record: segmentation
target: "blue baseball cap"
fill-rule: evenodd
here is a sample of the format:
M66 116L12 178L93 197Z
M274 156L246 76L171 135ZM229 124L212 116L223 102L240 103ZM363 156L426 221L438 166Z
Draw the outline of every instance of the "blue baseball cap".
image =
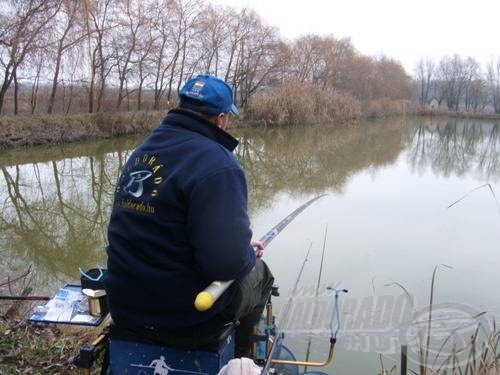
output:
M197 75L186 82L179 92L180 106L194 111L211 115L216 115L225 112L229 112L237 116L240 114L233 102L233 92L230 86L222 80L214 76L208 75Z

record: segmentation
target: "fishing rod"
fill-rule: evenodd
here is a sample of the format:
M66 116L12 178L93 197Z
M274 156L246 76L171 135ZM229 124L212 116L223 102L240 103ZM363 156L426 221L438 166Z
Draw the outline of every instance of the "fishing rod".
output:
M0 300L4 300L31 301L48 301L52 298L51 297L45 296L0 296Z
M234 281L233 279L228 281L213 281L210 285L197 295L194 303L195 307L198 311L205 311L211 308L217 300ZM309 206L317 200L326 195L327 194L322 194L306 202L296 209L267 232L260 240L265 248L291 221L292 221Z
M293 298L295 297L296 291L306 263L307 263L309 254L312 247L311 243L303 262L293 288L291 292L290 296L286 304L283 309L283 314L282 312L280 322L278 325L278 331L277 331L266 361L265 365L262 370L261 375L268 375L269 368L271 363L271 360L278 344L281 341L280 338L282 335L282 329L287 318L292 304Z
M290 307L295 296L297 287L299 281L308 256L307 254L289 299L284 309L274 337L271 349L268 354L265 364L260 375L269 375L269 371L271 364L304 366L306 371L308 366L315 367L322 367L328 365L333 359L337 337L341 325L340 320L339 298L341 293L347 293L348 289L343 289L327 287L327 290L333 290L334 306L330 323L330 346L327 359L322 362L315 362L309 361L310 341L308 347L305 361L290 360L274 359L273 356L276 348L280 346L284 336L283 331L284 324L289 313ZM320 268L316 291L316 299L318 295L323 267L326 244L328 225L325 230ZM313 318L315 313L314 311Z

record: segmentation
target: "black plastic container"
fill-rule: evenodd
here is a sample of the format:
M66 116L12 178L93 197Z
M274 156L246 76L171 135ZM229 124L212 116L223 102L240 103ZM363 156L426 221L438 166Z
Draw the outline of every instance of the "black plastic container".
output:
M94 290L105 289L104 285L104 281L107 271L106 269L102 268L93 268L81 274L81 279L80 277L81 285L82 289L92 289Z

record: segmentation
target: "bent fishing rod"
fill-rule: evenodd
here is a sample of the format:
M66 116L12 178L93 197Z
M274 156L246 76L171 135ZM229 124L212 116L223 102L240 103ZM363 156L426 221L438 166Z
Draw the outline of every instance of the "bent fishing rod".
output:
M194 304L197 311L205 311L211 308L217 300L234 281L233 279L228 281L213 281L210 285L197 295ZM326 195L327 194L322 194L306 202L292 212L277 224L263 236L260 240L263 244L264 248L292 221L309 206L317 200Z
M331 363L333 359L337 337L341 325L340 320L339 297L341 293L347 293L348 289L339 289L327 287L328 290L333 290L334 294L334 306L330 323L330 344L327 358L323 362L309 361L308 354L305 361L291 360L286 360L277 358L273 358L284 337L283 331L290 312L291 306L295 297L300 280L305 266L307 262L312 245L311 245L308 250L288 300L283 308L271 348L268 353L267 358L261 372L261 375L269 375L270 368L271 364L292 365L318 367L323 367ZM323 266L325 243L326 245L326 231L323 248L323 252L320 271L321 274ZM333 320L336 320L335 325ZM320 280L319 277L318 286Z

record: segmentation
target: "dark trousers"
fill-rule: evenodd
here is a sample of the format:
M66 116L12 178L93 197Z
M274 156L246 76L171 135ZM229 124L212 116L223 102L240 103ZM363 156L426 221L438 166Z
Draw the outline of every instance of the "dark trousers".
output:
M222 317L228 320L232 320L237 322L236 330L235 357L248 357L250 353L250 338L254 325L258 323L271 293L274 278L270 270L264 261L257 259L256 264L250 273L240 280L235 281L236 287L235 296L231 304L226 310L221 313Z

